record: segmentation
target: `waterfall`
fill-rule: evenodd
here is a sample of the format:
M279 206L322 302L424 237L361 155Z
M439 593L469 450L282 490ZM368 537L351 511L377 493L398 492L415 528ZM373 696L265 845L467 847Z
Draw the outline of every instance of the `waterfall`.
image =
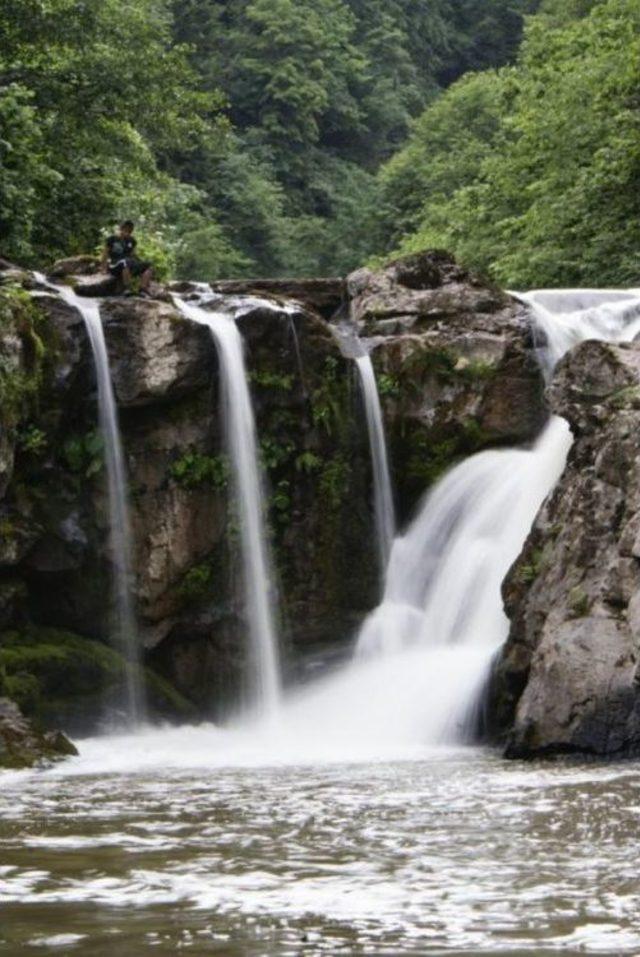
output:
M86 328L92 351L96 371L99 423L104 446L108 493L108 515L111 555L113 564L113 579L115 614L111 642L131 664L126 670L126 716L128 725L138 725L144 718L146 709L140 673L141 656L132 593L133 571L133 550L126 473L117 412L104 333L97 301L77 296L70 287L53 285L39 274L35 274L39 281L54 291L67 303L81 313Z
M279 652L274 621L272 596L274 576L271 567L264 520L265 508L259 464L256 429L243 353L242 339L233 318L225 313L208 311L200 306L174 297L175 304L185 316L208 327L215 342L219 358L223 400L225 433L232 470L234 495L238 506L246 611L249 629L251 661L251 709L260 717L273 719L277 714L281 697Z
M383 420L376 378L370 356L366 354L355 359L361 384L364 401L373 469L375 518L380 568L383 576L387 566L395 533L395 514Z
M540 506L560 478L572 440L567 423L553 416L532 449L486 451L471 457L448 473L426 497L411 526L393 542L382 602L362 625L351 665L300 693L291 700L289 722L300 739L309 738L320 725L326 741L358 743L380 754L381 748L469 741L493 657L509 632L501 595L502 580L519 554ZM577 342L591 338L628 342L640 332L640 291L541 291L517 296L531 307L541 364L549 375L560 357Z
M579 342L591 339L615 342L632 341L640 332L640 290L540 290L527 293L513 293L517 298L531 307L535 321L535 329L539 342L539 358L545 373L549 376L562 356Z
M306 379L298 334L293 314L289 313L289 322L298 371L304 397L307 398L308 394Z

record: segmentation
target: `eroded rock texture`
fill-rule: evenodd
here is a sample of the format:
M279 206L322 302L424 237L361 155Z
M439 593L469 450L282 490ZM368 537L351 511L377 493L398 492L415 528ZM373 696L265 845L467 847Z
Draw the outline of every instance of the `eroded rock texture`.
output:
M496 729L507 740L507 753L513 757L578 751L602 755L634 754L640 752L640 689L638 683L638 654L640 646L640 345L615 346L586 341L561 361L548 393L553 411L567 418L576 437L565 475L541 512L519 560L512 569L504 587L505 604L512 623L509 639L495 669L491 711Z

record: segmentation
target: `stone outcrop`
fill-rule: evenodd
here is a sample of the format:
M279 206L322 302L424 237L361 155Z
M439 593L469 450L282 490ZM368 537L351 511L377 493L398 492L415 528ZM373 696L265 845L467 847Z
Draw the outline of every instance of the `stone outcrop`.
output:
M123 407L150 405L163 401L170 403L183 396L191 394L208 385L216 362L214 345L209 331L204 327L185 319L172 304L146 299L110 299L101 309L109 354L112 378L118 404Z
M86 276L94 276L99 272L100 266L100 262L97 257L89 255L80 255L56 261L48 272L48 276L52 281L63 279Z
M523 552L510 573L504 587L505 604L512 623L509 639L495 667L489 712L493 715L494 732L506 740L507 754L513 757L569 752L584 752L599 755L640 754L640 690L638 666L640 647L640 345L618 346L586 341L561 361L547 395L554 411L568 419L576 438L563 479L540 513Z
M246 645L233 514L228 507L229 468L223 443L216 349L208 329L183 317L164 293L161 300L106 298L101 308L131 488L136 575L136 601L141 637L153 667L206 714L218 713L227 698L236 696ZM321 313L279 299L251 297L238 304L268 482L273 548L284 599L283 637L296 656L306 648L347 639L376 598L376 574L369 503L370 467L366 437L353 412L357 394L351 368ZM12 650L25 620L104 642L110 618L110 564L102 456L99 440L93 369L81 315L48 293L34 300L44 329L56 331L47 347L46 369L37 405L25 407L9 431L13 437L2 458L6 462L5 533L0 551L0 634L11 635ZM34 429L38 447L26 453L19 436ZM65 266L64 276L77 275L77 264ZM12 337L1 336L3 345L11 349ZM171 713L171 701L159 709Z
M461 268L449 254L436 251L406 257L377 272L362 268L347 278L351 317L361 336L369 338L388 425L391 459L395 466L395 484L406 509L411 509L424 490L458 459L487 447L528 444L538 435L547 415L543 394L543 380L532 348L528 311L515 300Z

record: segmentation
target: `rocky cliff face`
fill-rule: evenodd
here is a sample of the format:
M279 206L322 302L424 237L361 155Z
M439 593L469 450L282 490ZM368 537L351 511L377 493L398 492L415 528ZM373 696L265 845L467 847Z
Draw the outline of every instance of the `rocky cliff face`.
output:
M371 499L371 469L363 410L347 342L356 330L373 351L390 438L401 513L406 516L439 473L469 452L496 444L532 441L545 415L541 379L532 355L527 316L521 307L463 271L444 253L406 259L379 273L360 271L346 281L218 289L225 308L234 308L239 294L260 292L262 299L243 299L240 319L269 490L272 545L280 580L283 614L282 631L293 670L316 648L346 650L356 627L378 596ZM104 644L109 631L109 549L105 515L104 480L91 355L80 315L49 293L30 298L37 283L31 275L7 268L1 275L0 365L3 427L0 436L0 671L5 673L7 690L31 715L72 728L99 714L96 700L109 700L126 667ZM228 468L222 443L216 350L207 330L180 315L166 289L152 300L105 297L101 309L121 423L131 494L136 554L136 601L154 709L165 715L219 714L238 691L245 648L233 509L228 502ZM96 293L90 265L82 263L83 277L73 279L74 263L65 263L57 271Z
M614 346L587 341L567 356L559 366L548 393L551 409L568 420L576 438L564 476L539 516L521 556L504 585L504 600L513 626L495 670L490 711L498 733L506 738L507 752L512 757L579 751L601 755L637 754L640 750L640 688L637 665L640 646L640 346Z

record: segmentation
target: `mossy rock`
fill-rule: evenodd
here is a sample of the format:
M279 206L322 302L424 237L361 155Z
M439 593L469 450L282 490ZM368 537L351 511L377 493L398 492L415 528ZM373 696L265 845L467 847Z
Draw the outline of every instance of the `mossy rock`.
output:
M46 727L59 727L77 732L89 730L97 725L110 710L117 710L119 703L125 700L126 677L131 665L118 653L102 643L56 629L31 627L21 631L9 631L0 635L0 670L4 692L16 702L28 717L34 718ZM145 667L142 677L150 710L153 715L176 719L193 717L193 707L165 680Z
M45 732L38 728L23 715L16 703L5 697L0 697L0 769L10 769L14 770L47 765L78 753L74 745L59 731Z

